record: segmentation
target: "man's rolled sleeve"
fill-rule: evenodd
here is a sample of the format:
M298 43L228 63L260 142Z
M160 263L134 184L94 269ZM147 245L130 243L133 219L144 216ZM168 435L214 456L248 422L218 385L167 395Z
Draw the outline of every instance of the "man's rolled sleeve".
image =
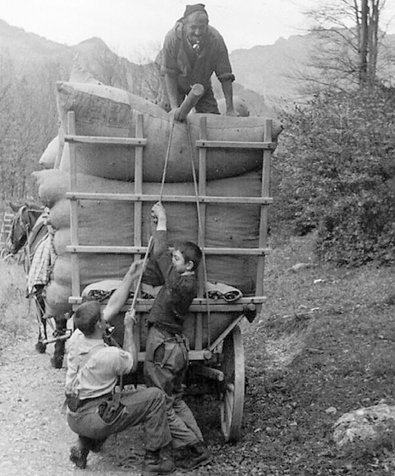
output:
M233 73L225 73L217 76L219 81L222 83L228 81L234 82L233 81L235 80L235 77Z
M175 32L173 28L166 36L164 42L163 48L161 54L161 73L176 77L178 75L177 56L176 46L177 42L177 37Z
M132 370L133 364L133 358L131 354L129 352L119 349L119 358L118 367L115 372L119 375L123 375L128 373Z
M220 82L229 81L234 81L235 79L230 62L228 51L225 43L222 37L218 34L216 41L216 56L215 73L217 77Z

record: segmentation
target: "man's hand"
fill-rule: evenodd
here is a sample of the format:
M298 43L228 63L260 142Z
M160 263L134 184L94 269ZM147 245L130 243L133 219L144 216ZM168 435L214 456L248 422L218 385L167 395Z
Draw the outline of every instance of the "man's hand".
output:
M170 112L171 108L171 107L170 103L168 99L162 99L156 104L159 104L157 105L166 111L166 112Z
M129 272L132 274L138 274L142 272L143 272L143 268L144 260L135 260L131 265L129 269Z
M125 313L124 320L124 326L130 330L132 329L134 325L137 321L136 314L134 309L130 310L129 310Z
M163 206L160 202L158 202L152 207L151 212L151 216L152 220L156 225L156 229L157 231L162 230L166 230L167 228L167 221L165 208Z
M239 114L235 111L233 109L231 110L227 110L226 112L226 116L237 117L239 117Z
M127 272L127 279L132 281L129 282L133 282L144 270L143 269L143 265L144 261L142 260L137 260L132 263L128 271Z
M183 119L181 115L181 111L180 107L175 107L170 110L169 114L175 121L182 122L184 121L184 117Z
M161 202L158 202L152 207L151 212L152 216L157 218L159 220L163 218L166 218L166 212L164 207Z

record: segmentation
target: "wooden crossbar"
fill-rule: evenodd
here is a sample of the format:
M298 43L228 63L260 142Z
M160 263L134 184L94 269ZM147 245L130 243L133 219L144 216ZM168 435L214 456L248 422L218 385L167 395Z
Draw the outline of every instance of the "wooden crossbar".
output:
M134 138L122 137L115 137L93 136L85 136L73 135L67 134L64 140L69 143L92 144L122 145L127 146L136 146L141 147L147 145L147 139L138 137Z
M71 200L77 200L81 199L88 200L130 201L133 202L157 202L161 198L163 202L192 202L209 203L226 204L230 203L241 204L255 204L259 205L270 204L274 201L271 197L253 197L223 196L199 195L200 197L184 195L166 195L146 194L141 193L131 194L124 193L123 194L98 192L67 192L66 197Z
M139 246L116 246L94 245L68 245L66 248L69 253L85 253L87 254L92 253L125 254L145 253L147 251L147 247ZM271 249L269 248L222 248L204 247L205 254L218 255L257 255L263 256L270 253Z
M245 149L259 149L274 150L277 145L273 142L253 142L231 141L204 140L196 140L196 146L199 148L222 148Z
M190 308L188 308L188 312L207 312L207 302L208 302L213 312L218 312L222 311L231 312L242 312L245 305L252 304L261 304L267 300L267 296L252 296L250 297L243 297L234 302L226 302L220 299L219 300L203 298L194 298ZM136 302L136 311L147 312L151 309L154 299L146 299L138 298ZM71 296L68 301L74 305L78 305L83 302L83 298L80 296ZM125 309L128 309L131 303L131 300L125 304Z

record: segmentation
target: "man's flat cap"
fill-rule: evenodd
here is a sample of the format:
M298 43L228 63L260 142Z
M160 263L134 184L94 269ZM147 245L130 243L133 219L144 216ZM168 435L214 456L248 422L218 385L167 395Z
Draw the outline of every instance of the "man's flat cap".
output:
M183 17L184 19L193 13L198 12L202 12L206 14L208 16L207 12L205 9L205 5L200 3L192 5L186 5L185 11Z

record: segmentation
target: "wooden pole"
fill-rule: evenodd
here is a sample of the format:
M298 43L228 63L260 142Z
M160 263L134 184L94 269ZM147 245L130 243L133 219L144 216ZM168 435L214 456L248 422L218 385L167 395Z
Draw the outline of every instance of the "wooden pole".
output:
M178 109L179 109L178 120L180 121L184 121L189 113L192 109L197 103L204 93L204 87L198 83L193 85L190 91L185 99Z

